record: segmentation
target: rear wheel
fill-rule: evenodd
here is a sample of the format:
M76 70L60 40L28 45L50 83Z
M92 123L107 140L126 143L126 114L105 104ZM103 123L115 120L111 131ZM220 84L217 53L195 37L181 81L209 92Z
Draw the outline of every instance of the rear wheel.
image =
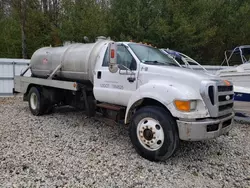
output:
M38 116L44 114L45 110L46 110L45 105L45 101L38 89L39 88L33 87L32 87L29 92L29 106L30 110L33 115Z
M164 109L160 107L154 106L150 106L148 107L144 107L140 109L134 114L130 127L129 132L131 141L138 153L143 157L149 160L154 161L160 161L165 160L171 156L172 156L178 147L179 143L179 139L178 134L176 122L170 113Z

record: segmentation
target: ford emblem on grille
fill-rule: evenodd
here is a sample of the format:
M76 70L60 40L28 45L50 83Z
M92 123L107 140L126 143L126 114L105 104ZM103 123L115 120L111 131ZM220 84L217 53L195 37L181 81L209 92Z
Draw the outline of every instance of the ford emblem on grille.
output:
M230 96L228 94L226 97L227 102L229 99L230 101Z

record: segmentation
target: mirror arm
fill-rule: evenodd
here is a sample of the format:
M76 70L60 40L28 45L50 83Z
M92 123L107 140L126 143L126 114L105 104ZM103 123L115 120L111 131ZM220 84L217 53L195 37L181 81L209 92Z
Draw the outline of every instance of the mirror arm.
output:
M131 70L129 68L123 65L119 64L118 67L121 71L121 67L126 69L127 70Z

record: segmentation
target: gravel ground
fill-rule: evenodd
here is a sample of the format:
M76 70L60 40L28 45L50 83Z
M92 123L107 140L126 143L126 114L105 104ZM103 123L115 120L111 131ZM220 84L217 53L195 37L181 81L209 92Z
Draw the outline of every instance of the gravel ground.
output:
M222 136L216 139L202 142L181 142L180 148L174 157L164 162L157 163L148 161L142 158L135 152L129 139L127 130L125 127L99 117L88 119L83 113L70 108L57 108L53 114L40 117L32 116L28 108L28 104L18 97L8 99L0 98L0 187L132 187L210 187L214 188L221 187L250 187L250 125L237 123L231 132L226 136Z

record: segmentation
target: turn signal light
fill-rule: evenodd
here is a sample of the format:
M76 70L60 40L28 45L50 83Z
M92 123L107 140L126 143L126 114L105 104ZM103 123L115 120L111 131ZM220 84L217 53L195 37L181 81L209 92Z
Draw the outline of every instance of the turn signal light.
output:
M190 101L184 101L176 100L175 103L176 108L180 111L184 111L189 112L190 110Z
M177 109L177 110L187 112L189 112L196 109L196 101L189 101L175 100L174 102Z

